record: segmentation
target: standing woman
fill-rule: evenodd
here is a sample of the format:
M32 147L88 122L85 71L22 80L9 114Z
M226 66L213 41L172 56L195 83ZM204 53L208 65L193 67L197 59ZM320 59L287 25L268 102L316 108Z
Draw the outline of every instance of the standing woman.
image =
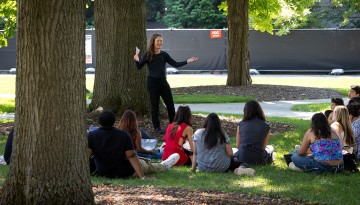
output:
M146 63L148 67L147 85L147 89L149 93L151 102L151 109L152 121L154 129L157 133L163 134L164 132L160 126L159 113L158 115L160 96L162 98L167 108L169 120L169 124L174 121L175 111L172 93L169 85L166 79L166 63L167 63L174 67L180 67L189 63L195 62L198 59L195 57L190 57L187 61L177 62L171 58L169 54L165 52L160 50L163 44L163 37L159 34L154 34L151 38L148 45L147 51L140 60L138 54L135 55L134 58L136 62L137 69L141 69Z
M349 113L346 107L344 106L338 106L334 108L333 121L335 121L331 124L331 128L335 130L335 131L339 137L341 144L343 148L343 154L349 153L351 154L355 151L354 148L357 149L355 145L355 140L354 138L350 120L349 117Z
M182 105L178 107L174 120L174 122L170 124L167 128L165 138L165 146L163 154L161 159L166 160L171 154L178 153L180 156L180 158L175 165L191 165L191 160L193 148L193 143L192 138L193 132L191 120L192 115L190 108L186 105ZM186 150L183 146L185 143L188 139L191 150Z
M236 155L238 161L250 164L264 164L272 162L273 147L267 143L270 137L270 126L266 122L264 113L261 107L257 101L250 101L246 102L244 109L244 115L242 120L239 124L237 128L236 141L236 146L238 147L238 151Z

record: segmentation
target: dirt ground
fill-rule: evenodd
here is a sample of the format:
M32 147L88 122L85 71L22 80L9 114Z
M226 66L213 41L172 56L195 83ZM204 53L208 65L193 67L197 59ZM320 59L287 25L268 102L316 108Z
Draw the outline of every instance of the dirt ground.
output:
M93 189L95 196L95 200L97 204L105 205L116 204L284 204L289 205L308 204L303 201L289 200L273 197L256 196L236 193L228 193L217 191L188 190L179 188L174 188L136 187L117 186L105 185L103 186L94 186ZM234 95L253 96L259 101L295 100L308 99L316 99L336 97L343 97L337 91L326 89L298 87L265 85L252 85L241 87L215 86L204 86L180 88L173 89L173 93L204 94ZM222 125L227 134L234 136L236 132L237 123L239 123L239 119L222 117ZM271 130L271 134L282 133L292 128L291 125L273 122L270 122ZM139 117L139 127L145 127L156 139L161 139L163 135L154 134L150 119ZM194 131L202 126L206 115L193 115L193 125ZM13 123L4 123L0 125L0 134L7 134L13 125ZM161 121L164 128L168 125L165 115ZM94 123L88 123L89 126Z

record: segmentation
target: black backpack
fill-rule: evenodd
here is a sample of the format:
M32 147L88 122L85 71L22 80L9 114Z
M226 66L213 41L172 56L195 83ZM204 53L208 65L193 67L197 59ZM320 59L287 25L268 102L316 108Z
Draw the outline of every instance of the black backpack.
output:
M359 172L359 169L357 167L357 157L355 153L349 154L351 153L346 153L348 154L344 154L343 157L344 165L344 169L345 171L354 173Z

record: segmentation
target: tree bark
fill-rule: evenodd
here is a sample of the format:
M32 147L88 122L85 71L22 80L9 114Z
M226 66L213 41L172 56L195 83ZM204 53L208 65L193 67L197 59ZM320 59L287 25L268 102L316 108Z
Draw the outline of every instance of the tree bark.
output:
M92 101L90 105L90 111L100 107L112 110L119 113L123 113L126 109L130 109L141 115L149 113L149 98L146 87L146 70L145 66L141 71L136 70L135 62L133 58L135 54L135 48L138 47L141 51L141 55L144 54L146 46L146 4L145 0L119 0L115 1L101 0L96 0L95 5L96 51L96 66L94 88Z
M250 58L248 48L248 36L249 32L248 19L248 0L227 0L228 8L228 14L227 18L228 22L228 61L227 70L228 68L227 86L237 86L250 85L252 82L249 71L249 62Z
M94 204L87 152L87 138L85 116L86 107L85 92L85 13L86 0L17 0L17 62L15 132L9 172L0 194L0 204Z

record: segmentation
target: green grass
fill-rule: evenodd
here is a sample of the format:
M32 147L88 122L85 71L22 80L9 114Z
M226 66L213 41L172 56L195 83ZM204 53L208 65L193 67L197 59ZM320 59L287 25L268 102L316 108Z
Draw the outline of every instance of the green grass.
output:
M303 135L310 125L309 121L305 120L276 117L270 117L266 120L295 125L294 130L271 136L269 143L273 145L277 154L277 159L273 165L265 166L254 166L256 173L256 177L236 176L231 173L192 173L189 167L174 167L169 171L160 173L152 174L157 180L151 181L144 181L136 178L126 179L108 179L100 177L92 177L92 183L95 185L101 185L107 183L114 185L131 186L149 186L166 188L169 187L175 187L184 188L192 190L196 189L203 190L217 190L227 192L232 192L241 193L259 196L274 196L286 199L291 199L304 200L311 203L338 204L358 204L357 194L360 187L360 174L330 174L316 175L308 173L301 173L290 170L286 165L282 155L287 153L293 148L295 144L300 144ZM0 165L0 184L3 184L9 167ZM6 140L6 136L0 136L0 153L3 153L4 145ZM222 114L219 113L220 116L234 117L240 120L242 115ZM228 133L233 146L235 142L234 133Z
M2 98L4 99L0 99L0 114L2 113L6 113L15 112L15 100L13 99Z
M291 110L295 111L308 112L322 112L330 109L330 103L312 103L308 104L303 104L293 105L291 108Z
M335 88L335 90L336 90L342 95L345 97L347 97L348 96L349 88Z
M236 176L231 173L192 173L188 167L176 167L167 172L152 174L156 177L156 181L143 181L136 179L120 179L110 180L99 177L93 177L92 182L97 185L110 182L114 185L137 186L172 187L178 187L190 189L213 190L218 190L228 192L244 193L254 195L276 196L287 199L292 199L305 200L312 203L337 204L357 204L358 200L355 196L360 187L358 182L360 179L360 174L330 174L316 175L308 173L301 173L290 170L286 165L282 155L287 153L293 148L295 144L300 144L303 135L311 123L307 120L303 120L275 117L271 117L266 120L295 125L296 127L290 131L272 136L269 143L274 145L277 155L277 159L273 165L269 166L257 166L253 167L256 171L256 176L252 178L245 176ZM235 142L235 137L230 135L230 139L233 145ZM226 114L226 116L231 116L240 118L240 115L234 115ZM336 189L336 194L333 193Z
M254 99L254 97L246 96L230 96L226 95L222 96L216 95L206 95L200 94L196 95L188 94L175 94L173 95L174 99L174 102L179 104L184 103L231 103L246 102Z

